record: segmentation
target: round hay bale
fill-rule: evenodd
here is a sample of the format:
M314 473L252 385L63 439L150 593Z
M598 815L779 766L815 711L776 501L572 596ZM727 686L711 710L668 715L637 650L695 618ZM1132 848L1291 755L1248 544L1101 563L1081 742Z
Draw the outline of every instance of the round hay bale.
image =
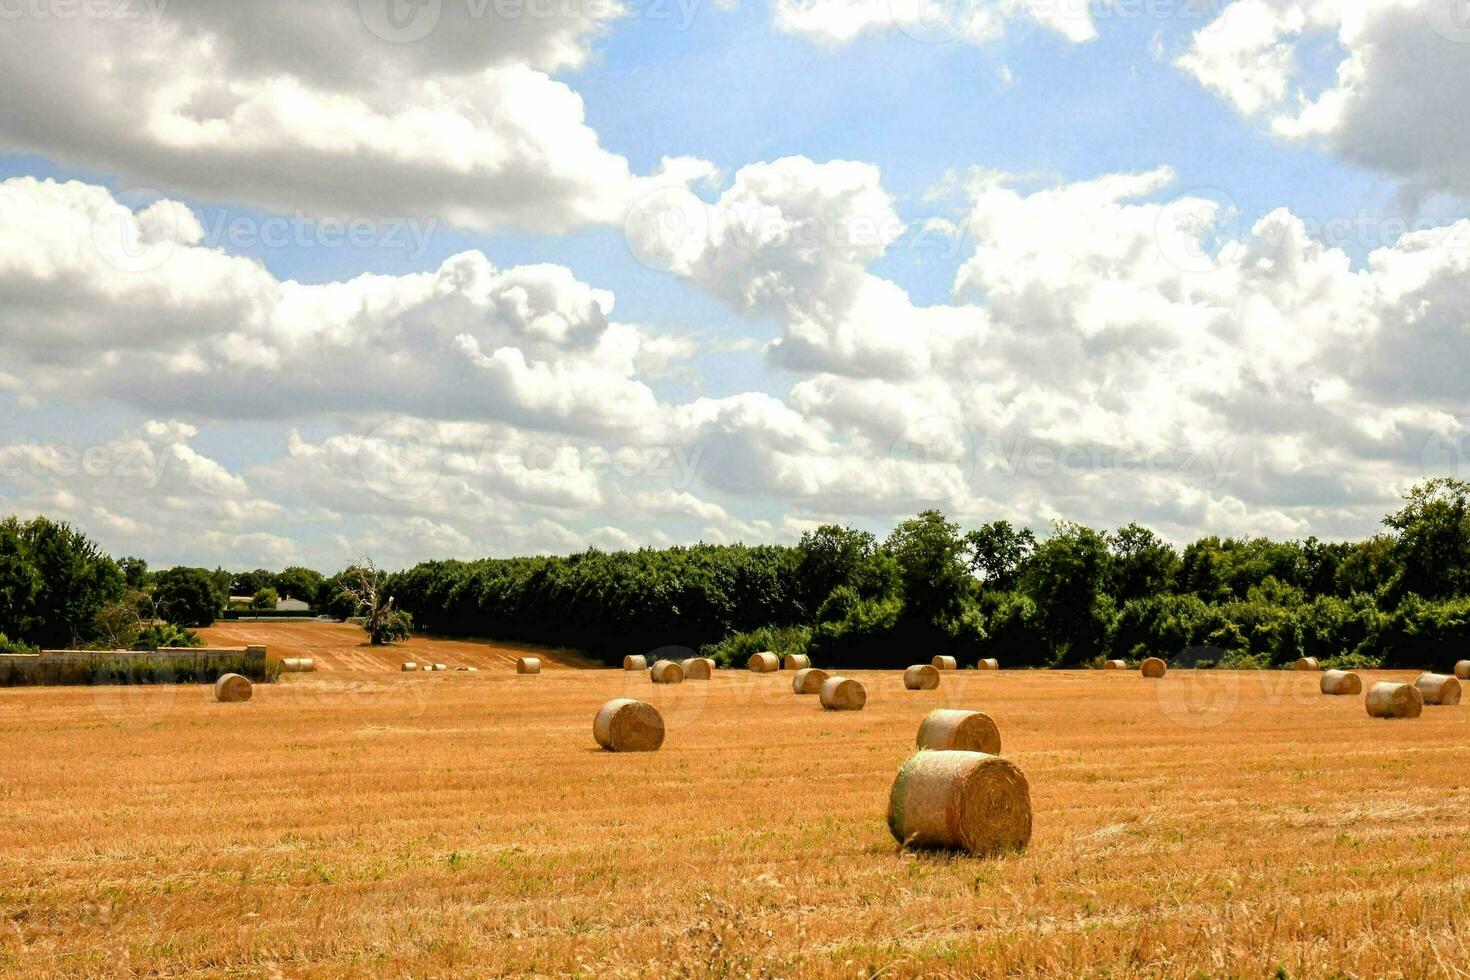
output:
M931 662L934 669L942 671L952 671L958 669L958 663L956 658L951 656L935 656Z
M1423 704L1423 695L1415 685L1392 682L1377 682L1370 688L1365 699L1366 708L1369 715L1378 718L1417 718L1422 714Z
M822 686L829 678L827 672L818 668L805 668L796 672L793 678L793 692L798 695L812 695L819 694Z
M1102 669L1110 671L1127 669L1127 663L1123 660L1107 660Z
M447 665L442 663L435 663L433 666L433 670L437 672L443 672L448 670Z
M414 662L404 662L401 668L403 672L416 672L419 668L418 664Z
M914 665L906 669L904 675L904 685L907 690L935 690L940 686L941 676L939 670L930 664Z
M986 658L977 662L977 670L988 671L1000 671L1000 666L998 660L994 658Z
M420 665L420 672L433 672L435 668L433 664L428 663Z
M1010 761L983 753L951 751L920 751L905 762L895 778L887 810L890 833L905 847L961 850L980 857L1025 849L1032 834L1032 818L1029 785L1021 771Z
M647 669L648 666L646 657L641 655L631 655L623 657L623 669L626 671L637 671Z
M819 690L820 703L824 709L836 711L853 711L862 710L866 702L866 691L858 681L838 676L831 676L824 681Z
M297 658L286 658L281 661L283 672L290 673L299 672L300 668L299 665L301 661Z
M1457 662L1454 668L1454 674L1457 679L1464 680L1470 680L1470 660L1462 660Z
M1362 693L1362 681L1358 674L1349 671L1337 670L1330 670L1323 673L1320 683L1321 692L1325 695L1341 696L1346 695L1356 696Z
M1294 671L1320 671L1321 669L1318 659L1314 657L1303 657L1294 662Z
M223 675L217 679L214 685L214 695L217 701L228 703L242 703L250 700L253 694L253 686L250 680L239 674L229 673Z
M1460 704L1462 691L1460 681L1453 676L1424 672L1416 679L1415 686L1421 694L1425 705L1451 706Z
M710 680L716 669L716 662L711 658L688 658L681 662L686 680Z
M1159 658L1146 658L1141 665L1141 672L1144 677L1149 678L1163 678L1167 672L1167 665L1165 661Z
M299 661L299 670L302 672L315 672L314 659L310 658L301 658Z
M809 656L800 654L789 654L784 658L783 665L783 669L788 670L801 670L811 668L811 661Z
M780 661L774 653L768 652L759 652L754 654L749 658L747 666L750 671L760 673L777 672L780 667Z
M655 706L632 699L615 699L602 706L594 721L594 736L599 745L607 750L617 752L641 752L658 750L664 741L665 731L663 719Z
M516 668L518 674L527 675L539 674L542 666L540 658L523 657L517 659Z
M982 712L948 709L941 709L929 712L919 727L915 744L919 750L980 752L990 755L999 755L1001 751L1001 738L997 727L991 718Z
M674 661L662 660L655 663L649 673L654 684L678 684L683 682L685 678L684 670L680 664Z

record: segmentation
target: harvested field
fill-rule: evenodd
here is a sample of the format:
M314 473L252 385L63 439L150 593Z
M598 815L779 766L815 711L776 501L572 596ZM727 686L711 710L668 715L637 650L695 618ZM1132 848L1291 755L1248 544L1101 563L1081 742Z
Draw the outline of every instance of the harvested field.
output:
M1369 719L1360 698L1322 698L1317 674L1172 672L1161 680L1093 672L959 672L935 692L904 691L901 672L847 672L869 692L864 712L825 712L790 693L790 676L721 670L710 682L662 688L621 670L570 671L548 650L537 684L518 683L510 660L478 673L401 674L403 659L454 659L408 646L370 670L348 670L317 647L319 670L257 687L249 704L220 706L209 687L0 691L0 722L15 750L0 757L0 885L7 927L0 931L0 971L9 976L222 974L235 976L674 975L886 976L1003 974L1090 975L1451 975L1470 941L1469 708L1447 707L1395 724ZM1035 831L1027 852L992 860L900 852L884 822L890 788L923 716L939 707L985 710L1030 783ZM604 702L624 695L656 705L669 731L658 753L619 755L598 750L591 723ZM1418 672L1361 671L1364 681L1412 681ZM682 827L677 851L648 827Z

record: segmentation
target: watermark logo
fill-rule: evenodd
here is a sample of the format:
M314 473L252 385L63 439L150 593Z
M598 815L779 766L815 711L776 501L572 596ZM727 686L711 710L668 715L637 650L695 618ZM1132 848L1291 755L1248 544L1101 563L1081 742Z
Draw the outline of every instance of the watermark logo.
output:
M1470 424L1462 419L1439 427L1427 437L1421 452L1421 469L1426 477L1448 476L1463 480L1470 479Z
M907 495L920 502L943 503L963 495L967 490L975 456L975 441L972 433L962 420L951 416L937 415L917 420L906 427L893 442L889 455L899 466L900 484Z
M426 420L409 417L395 417L380 424L368 434L358 455L358 462L364 482L374 493L387 500L405 502L420 499L434 490L440 480L444 463L444 449L438 428Z
M415 43L428 37L438 25L443 13L443 0L358 0L359 12L363 23L372 34L385 41L396 44Z
M1193 729L1208 729L1224 725L1236 711L1240 697L1241 680L1240 675L1199 668L1218 664L1227 653L1214 647L1198 647L1186 651L1172 660L1170 673L1153 682L1157 703L1162 714L1176 724Z
M632 204L625 217L624 236L633 257L644 266L657 272L669 272L686 265L703 250L709 240L711 223L708 206L690 191L681 187L670 187L651 192Z
M164 200L159 192L151 189L139 189L136 193L158 198L158 203L135 214L129 207L114 200L99 208L93 215L90 228L93 245L105 262L126 273L137 274L155 271L167 263L177 250L180 230L177 206Z
M1429 0L1423 16L1433 31L1447 40L1457 44L1470 43L1470 0Z
M1155 241L1160 252L1169 263L1187 273L1204 274L1215 270L1220 249L1225 242L1238 240L1240 231L1240 212L1231 196L1220 188L1205 187L1188 190L1162 207L1155 225Z

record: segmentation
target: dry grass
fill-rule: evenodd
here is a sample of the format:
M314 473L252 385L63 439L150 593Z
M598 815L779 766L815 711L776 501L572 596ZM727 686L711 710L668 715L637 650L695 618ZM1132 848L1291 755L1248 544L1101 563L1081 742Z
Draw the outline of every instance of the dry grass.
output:
M556 671L554 653L537 685L518 683L511 662L479 673L400 674L401 660L434 658L410 647L371 671L345 671L315 650L321 672L258 687L249 705L218 705L209 688L25 689L0 692L0 722L11 750L0 756L0 972L10 975L446 976L451 975L1089 976L1452 975L1470 959L1470 708L1434 708L1415 721L1373 721L1358 698L1322 697L1315 674L1200 674L1180 669L1155 682L1133 673L957 673L936 692L903 691L901 672L854 672L870 696L862 713L831 713L790 693L790 676L722 670L708 683L661 687L620 671ZM884 824L889 787L923 715L939 706L985 710L1001 726L1006 752L1030 780L1036 830L1026 853L994 860L902 854ZM621 756L597 750L590 727L597 708L617 695L653 702L669 724L660 752ZM1364 680L1413 680L1413 673L1364 672ZM252 627L274 645L287 624Z

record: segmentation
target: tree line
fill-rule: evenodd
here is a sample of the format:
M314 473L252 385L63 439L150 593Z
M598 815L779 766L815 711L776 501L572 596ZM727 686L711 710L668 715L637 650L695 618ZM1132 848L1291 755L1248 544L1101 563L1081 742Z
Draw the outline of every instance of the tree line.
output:
M575 647L616 663L626 653L682 646L733 664L758 649L808 653L825 666L900 667L944 653L968 662L993 656L1009 667L1065 667L1155 655L1204 666L1272 667L1311 655L1335 664L1446 668L1470 650L1470 483L1440 477L1412 488L1378 534L1358 543L1206 536L1179 549L1136 523L1109 532L1060 521L1044 536L1000 520L967 530L932 509L903 522L884 538L850 527L829 524L810 531L795 545L713 545L469 561L430 561L388 576L357 564L330 577L303 568L235 573L185 568L152 573L139 559L111 560L77 530L44 520L0 522L0 631L15 644L52 646L109 642L131 608L146 628L203 626L223 609L229 595L257 597L264 590L296 597L339 619L364 614L376 625L373 640L392 640L410 628Z

